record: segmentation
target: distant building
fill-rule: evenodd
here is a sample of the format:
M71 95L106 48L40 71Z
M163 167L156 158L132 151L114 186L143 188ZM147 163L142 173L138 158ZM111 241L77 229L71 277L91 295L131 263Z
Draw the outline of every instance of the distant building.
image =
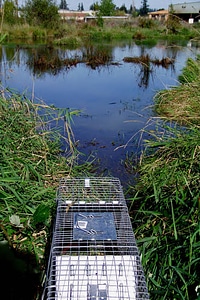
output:
M162 20L166 21L168 17L168 10L161 10L157 11L151 12L148 13L149 19L152 19L162 21Z
M172 6L173 7L169 6L169 12L171 7L173 14L180 18L189 23L199 22L200 20L200 1L197 2L193 2L187 3L186 2L177 4L173 4Z
M58 11L61 17L61 19L66 21L69 20L82 21L87 22L92 20L97 19L96 12L97 11L88 10L90 11L72 11L60 9ZM130 18L130 15L127 14L123 16L102 16L102 19L126 19Z
M123 16L103 16L100 18L107 20L123 20L131 18L129 17L131 16L127 14ZM85 18L85 22L86 22L99 18L96 16L86 16Z
M61 19L66 21L69 20L81 21L85 21L85 18L88 16L92 16L90 17L94 16L95 12L93 11L73 11L61 9L59 10L58 11L61 17Z

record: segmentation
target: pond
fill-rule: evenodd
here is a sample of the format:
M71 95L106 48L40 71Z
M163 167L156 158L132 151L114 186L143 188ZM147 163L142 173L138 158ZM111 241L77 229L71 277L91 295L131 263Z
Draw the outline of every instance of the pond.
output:
M159 90L166 89L178 84L177 78L185 64L188 57L194 57L199 51L198 46L187 42L179 44L173 42L161 41L152 46L143 45L125 41L114 43L88 45L80 49L70 50L62 48L55 48L40 46L1 46L1 80L2 86L24 94L31 98L40 99L49 104L61 108L66 107L81 110L80 116L74 117L73 129L78 149L85 155L80 155L80 161L97 159L99 164L99 171L104 175L112 175L120 178L122 184L126 184L131 176L124 163L128 155L134 155L140 152L143 138L147 135L143 129L149 130L154 128L154 119L155 115L153 109L154 97ZM124 57L133 57L137 58L148 57L149 62L125 62ZM154 64L154 60L161 60L168 57L171 63L165 64Z

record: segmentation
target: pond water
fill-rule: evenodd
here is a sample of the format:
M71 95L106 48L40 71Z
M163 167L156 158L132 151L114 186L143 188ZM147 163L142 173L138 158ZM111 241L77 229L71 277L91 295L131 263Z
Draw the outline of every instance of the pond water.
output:
M115 176L120 178L123 184L130 179L130 175L124 165L124 161L128 155L136 154L140 149L142 128L153 129L153 113L154 97L159 90L166 89L178 84L177 79L188 57L194 57L199 51L198 46L185 43L179 45L172 42L160 41L156 45L150 46L138 45L133 42L119 42L114 44L92 45L81 49L71 50L60 48L55 49L41 46L34 47L2 46L1 51L1 82L3 87L7 87L15 91L26 94L30 98L38 98L43 100L47 103L62 108L66 107L81 110L80 116L74 117L73 131L78 142L78 149L85 155L80 156L80 160L91 160L95 157L98 158L101 172ZM82 62L70 67L62 66L56 68L49 66L42 66L33 62L42 57L50 60L54 57L58 59L68 59L80 57L99 57L103 54L106 59L105 65L91 65ZM124 57L139 57L148 55L152 59L173 58L173 63L166 66L156 65L150 62L147 67L144 63L128 63L123 61Z

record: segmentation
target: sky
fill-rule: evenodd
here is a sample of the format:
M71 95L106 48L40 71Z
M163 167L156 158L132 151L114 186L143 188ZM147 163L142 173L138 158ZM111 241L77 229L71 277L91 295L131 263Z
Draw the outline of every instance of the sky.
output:
M149 8L154 9L159 9L161 8L168 9L168 6L171 4L183 3L188 2L186 3L195 2L199 2L196 0L147 0L147 2L149 6ZM90 5L94 3L95 2L99 2L100 4L100 0L66 0L68 5L69 9L77 9L79 3L83 3L84 10L89 10ZM141 4L142 0L113 0L113 2L115 5L119 7L123 5L124 3L127 8L130 8L130 5L133 5L133 1L135 6L138 10L141 6ZM60 0L56 0L59 5L61 1Z

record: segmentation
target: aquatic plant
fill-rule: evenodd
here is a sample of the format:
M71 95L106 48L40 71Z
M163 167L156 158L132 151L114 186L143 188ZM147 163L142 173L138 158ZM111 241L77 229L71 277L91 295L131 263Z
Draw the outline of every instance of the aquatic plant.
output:
M133 218L133 227L141 253L142 263L145 271L151 299L179 299L190 300L197 299L197 294L195 290L199 283L200 274L199 269L200 225L199 221L200 177L200 132L198 127L194 127L180 131L178 127L176 128L166 126L163 130L154 134L146 143L146 149L140 158L140 162L137 170L140 176L137 182L136 186L132 187L134 196L131 200L130 214Z
M195 300L199 299L200 259L199 255L200 239L200 221L199 217L200 205L200 134L199 97L200 93L199 84L199 59L195 62L189 59L181 77L182 84L169 90L159 92L156 96L156 111L165 123L157 124L158 131L148 133L150 138L145 141L145 149L140 158L137 168L139 175L136 185L132 187L132 194L130 212L133 217L133 226L141 253L142 262L145 271L151 299L174 299ZM169 121L173 121L171 127ZM179 125L184 123L184 127Z
M174 63L174 59L166 57L164 57L161 59L151 59L149 55L147 53L146 55L142 55L138 57L124 57L123 60L125 62L131 63L135 63L144 64L148 66L149 64L150 63L151 63L157 66L161 66L165 68L166 68L170 65Z
M180 83L190 83L197 80L198 81L200 73L200 55L197 55L197 56L196 60L192 59L193 58L188 58L186 65L183 69L181 75L180 74L179 79Z
M79 153L76 149L76 144L71 127L72 118L80 112L68 109L58 109L47 105L39 101L35 102L29 100L24 96L19 96L2 88L0 100L0 137L1 141L0 148L0 195L1 199L0 206L0 240L6 239L11 247L18 252L30 253L30 255L34 255L38 263L44 259L44 254L51 224L51 220L55 205L56 188L59 183L59 179L64 176L76 176L76 166L77 166L79 177L81 173L81 167L77 165L77 157ZM88 173L89 163L85 168L84 173Z
M155 44L155 39L165 39L175 37L180 40L188 40L192 38L199 38L199 30L193 26L189 26L186 24L182 24L180 29L172 34L173 30L167 29L167 25L159 22L152 22L152 20L137 18L132 18L128 20L104 20L103 25L96 21L91 21L91 23L80 23L73 20L62 22L64 21L55 22L56 26L40 26L36 23L32 26L27 24L25 19L21 19L22 24L16 24L15 28L7 23L3 22L1 32L7 34L7 39L10 41L16 41L16 39L24 43L24 39L34 42L34 41L43 38L43 43L48 44L55 40L59 43L76 44L84 44L85 41L107 41L125 39L140 41L150 44Z
M197 57L197 60L188 59L187 63L183 70L182 74L179 76L179 80L183 83L178 86L167 90L160 91L155 97L155 109L158 114L167 119L176 121L180 124L188 125L195 124L199 124L200 116L200 109L199 105L200 101L200 87L199 80L200 68L200 64L199 57Z
M68 37L63 37L59 39L57 39L52 43L55 45L63 45L71 47L76 47L81 46L82 42L80 38L79 37L75 37L72 36Z

